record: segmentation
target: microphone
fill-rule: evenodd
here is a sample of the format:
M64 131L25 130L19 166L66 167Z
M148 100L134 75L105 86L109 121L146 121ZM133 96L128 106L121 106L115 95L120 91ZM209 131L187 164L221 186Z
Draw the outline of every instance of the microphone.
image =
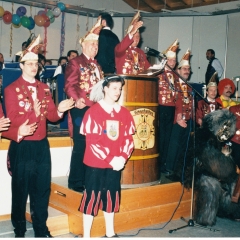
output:
M156 50L149 47L145 47L145 49L149 54L154 56L158 56L162 58L167 58L166 55Z

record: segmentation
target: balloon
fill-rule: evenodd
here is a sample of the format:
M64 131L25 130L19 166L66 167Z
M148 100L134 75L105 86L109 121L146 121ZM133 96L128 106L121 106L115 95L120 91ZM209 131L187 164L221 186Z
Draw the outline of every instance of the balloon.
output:
M16 28L20 28L21 27L21 23L20 23L17 25L12 23L13 27Z
M23 27L28 28L30 25L31 24L29 18L27 16L23 16L22 18L21 16L21 23Z
M44 10L40 10L37 15L41 15L45 14L45 11Z
M29 17L30 25L28 28L30 30L32 30L35 26L35 22L33 18L31 17Z
M16 25L20 25L19 24L21 20L20 17L16 14L13 14L12 17L12 23Z
M25 15L27 11L25 7L23 6L22 6L18 8L16 12L18 16L24 16Z
M54 16L57 17L61 14L61 11L59 7L55 7L52 11Z
M36 15L35 14L34 19L36 25L41 27L42 26L45 24L45 19L40 15Z
M43 17L45 22L43 26L45 27L49 27L50 23L50 20L48 16L44 14L44 15L41 16Z
M5 24L10 24L12 21L12 15L9 11L5 11L3 16L3 20Z
M3 17L4 13L4 11L3 7L0 6L0 17Z
M62 11L66 10L64 9L66 8L64 3L60 2L58 2L57 5L57 7Z
M53 23L55 20L55 16L54 16L52 11L50 10L48 10L48 12L46 14L48 17L50 21L50 23Z

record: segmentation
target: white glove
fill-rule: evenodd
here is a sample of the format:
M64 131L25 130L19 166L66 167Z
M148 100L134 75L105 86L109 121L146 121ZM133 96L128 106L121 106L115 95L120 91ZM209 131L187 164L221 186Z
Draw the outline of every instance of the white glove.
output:
M123 169L123 168L125 164L125 160L122 156L118 157L115 156L109 164L113 167L113 170L118 171L122 169Z
M161 70L164 69L165 65L166 65L167 59L163 58L159 64L155 64L151 67L149 68L157 69Z

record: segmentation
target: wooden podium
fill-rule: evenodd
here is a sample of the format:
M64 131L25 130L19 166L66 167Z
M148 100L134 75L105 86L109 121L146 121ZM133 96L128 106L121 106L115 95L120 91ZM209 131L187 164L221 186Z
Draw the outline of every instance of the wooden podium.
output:
M137 184L146 185L150 185L159 180L160 177L158 167L158 157L159 157L157 136L158 134L158 77L152 77L125 75L121 75L125 81L121 96L118 102L129 110L133 116L136 127L136 132L134 136L134 150L131 156L122 172L121 183L122 187L137 187Z

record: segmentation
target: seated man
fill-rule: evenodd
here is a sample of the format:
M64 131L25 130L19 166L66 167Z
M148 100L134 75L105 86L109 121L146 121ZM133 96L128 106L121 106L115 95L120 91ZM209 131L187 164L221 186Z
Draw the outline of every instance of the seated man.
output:
M206 100L208 101L207 103L204 99L200 100L197 104L196 113L196 120L197 124L201 126L202 124L202 119L203 119L205 115L218 109L222 107L221 106L218 102L215 101L217 94L217 83L215 80L216 76L217 78L217 73L214 73L214 74L210 80L208 86L207 84L206 91L207 96Z

